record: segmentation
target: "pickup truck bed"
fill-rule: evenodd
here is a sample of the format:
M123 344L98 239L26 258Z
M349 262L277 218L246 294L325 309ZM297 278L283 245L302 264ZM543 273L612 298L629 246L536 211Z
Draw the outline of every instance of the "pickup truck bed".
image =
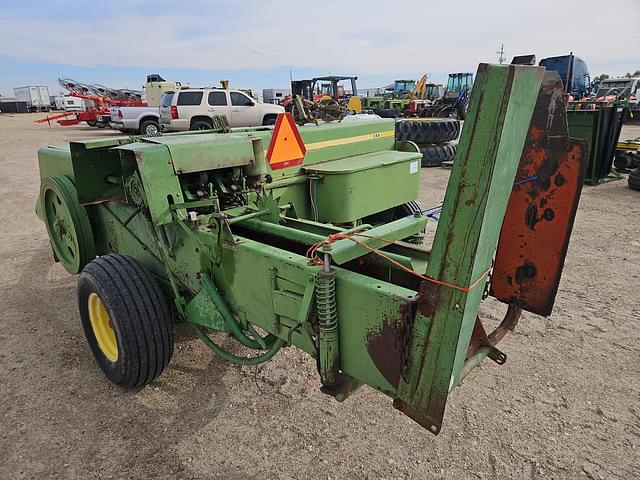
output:
M159 121L159 107L110 107L111 115L110 128L125 132L129 132L143 134L152 134L160 132Z

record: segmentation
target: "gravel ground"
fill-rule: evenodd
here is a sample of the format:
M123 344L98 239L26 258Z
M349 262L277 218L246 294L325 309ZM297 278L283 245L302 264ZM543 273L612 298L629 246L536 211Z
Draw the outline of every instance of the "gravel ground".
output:
M88 128L35 125L35 115L0 115L0 160L4 179L0 184L0 289L3 307L0 314L0 477L10 479L36 478L193 479L263 479L504 478L531 479L556 478L623 479L640 478L640 260L640 193L628 189L624 180L584 189L554 313L547 319L525 314L516 332L501 344L510 360L502 367L486 361L451 395L441 435L435 437L392 408L389 398L365 387L342 405L319 392L314 363L302 353L288 349L260 369L226 365L183 328L178 329L175 355L169 369L156 382L138 391L125 391L108 383L96 366L83 337L76 307L75 279L52 261L45 228L36 218L33 208L39 187L36 150L40 146L115 133ZM427 207L441 201L449 172L438 168L423 170L420 200ZM640 136L640 127L625 127L623 138ZM504 311L489 304L484 315L498 318Z

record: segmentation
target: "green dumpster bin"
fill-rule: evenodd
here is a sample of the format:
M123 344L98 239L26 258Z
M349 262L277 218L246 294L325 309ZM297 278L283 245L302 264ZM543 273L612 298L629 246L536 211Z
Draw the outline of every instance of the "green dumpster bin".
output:
M584 182L589 185L597 185L604 182L621 178L618 174L612 171L612 167L617 143L619 139L624 117L625 106L617 102L588 101L570 102L568 106L567 118L570 137L581 138L588 140L590 153L589 162Z

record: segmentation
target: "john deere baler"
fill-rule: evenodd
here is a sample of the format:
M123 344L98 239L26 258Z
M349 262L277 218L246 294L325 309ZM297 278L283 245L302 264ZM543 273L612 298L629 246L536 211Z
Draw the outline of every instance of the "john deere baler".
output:
M324 392L342 400L363 384L391 396L395 406L434 433L439 433L448 393L485 357L502 364L507 358L495 345L515 325L522 309L549 316L555 296L584 175L585 144L567 137L564 96L558 80L539 67L481 64L432 245L424 245L423 236L428 219L417 205L421 156L415 144L395 141L393 120L346 121L298 127L284 114L273 128L189 132L156 136L104 138L39 149L41 188L36 211L47 227L55 259L71 274L77 274L80 318L95 359L110 380L125 387L139 387L152 381L168 366L173 352L173 324L186 321L211 350L228 362L253 365L270 360L281 348L298 347L316 360ZM489 294L508 305L504 322L487 334L478 315L480 302ZM255 353L240 356L223 348L212 332L224 332Z

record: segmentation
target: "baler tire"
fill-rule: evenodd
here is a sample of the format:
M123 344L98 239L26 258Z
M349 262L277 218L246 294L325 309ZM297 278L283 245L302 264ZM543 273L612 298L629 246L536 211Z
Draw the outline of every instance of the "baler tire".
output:
M636 190L640 190L640 168L635 168L637 169L632 170L629 175L628 178L628 185L630 189Z
M444 143L455 140L459 136L460 130L460 123L458 120L445 118L430 118L426 119L399 120L396 124L397 140L403 140L412 141L419 144L431 144Z
M78 279L78 302L81 320L86 338L98 364L108 378L115 384L130 388L135 388L148 384L160 375L168 365L173 353L173 335L172 320L165 296L152 275L135 259L127 255L111 254L97 258L85 267Z
M85 266L95 257L95 245L90 222L86 209L79 204L76 187L69 178L62 176L53 176L42 179L40 194L47 229L55 258L60 262L67 272L73 275L80 273Z
M453 161L457 149L457 145L446 144L444 145L436 145L421 147L420 150L423 155L421 166L424 167L430 167L441 166L443 162Z
M396 207L394 213L394 219L399 219L408 216L412 215L421 214L422 210L418 204L414 201L410 201Z

